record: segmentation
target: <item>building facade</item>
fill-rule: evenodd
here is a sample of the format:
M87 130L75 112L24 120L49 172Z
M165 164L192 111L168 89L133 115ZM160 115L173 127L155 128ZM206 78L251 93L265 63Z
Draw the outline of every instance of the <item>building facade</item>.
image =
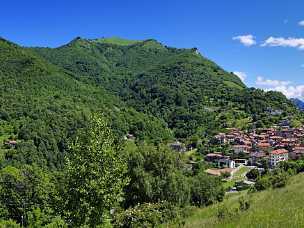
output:
M279 150L275 150L270 153L270 166L274 168L275 167L281 162L283 161L287 161L288 159L288 151L284 149L277 149Z

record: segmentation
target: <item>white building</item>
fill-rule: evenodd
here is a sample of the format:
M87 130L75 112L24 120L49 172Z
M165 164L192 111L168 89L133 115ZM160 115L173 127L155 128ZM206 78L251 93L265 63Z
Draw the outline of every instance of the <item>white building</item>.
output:
M246 145L235 145L233 146L232 147L232 148L235 154L244 153L249 153L250 149L250 147Z
M231 160L229 157L225 157L218 160L218 166L221 167L223 166L229 168L233 168L237 167L235 165L235 161Z
M277 149L279 150L275 150L270 153L270 163L271 167L276 167L279 163L283 161L287 161L288 159L288 151L284 149Z

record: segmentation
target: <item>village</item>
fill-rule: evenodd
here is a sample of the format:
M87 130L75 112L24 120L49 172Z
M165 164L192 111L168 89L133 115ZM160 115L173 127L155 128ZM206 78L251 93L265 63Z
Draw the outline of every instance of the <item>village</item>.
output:
M254 182L246 178L246 174L252 169L256 169L262 172L266 169L274 169L283 161L296 160L304 158L304 127L296 128L291 127L289 121L283 121L279 124L270 128L250 130L245 131L235 128L230 128L226 129L225 133L220 133L214 136L211 144L228 148L228 150L222 150L220 149L215 152L205 154L202 159L210 166L204 171L208 174L214 176L219 176L233 184L230 189L234 189L237 182L242 185L252 186ZM198 150L192 147L187 147L182 143L178 141L173 142L167 145L173 150L182 153L188 153L192 151L196 151ZM16 149L17 141L13 140L9 140L2 142L5 149ZM124 140L135 141L136 137L132 134L128 133L124 138ZM191 165L197 162L190 160Z
M214 168L207 169L206 172L211 175L220 176L226 176L231 179L242 167L248 167L247 171L254 168L261 170L264 170L265 168L272 169L276 168L280 162L290 160L297 160L304 157L304 144L303 140L304 132L304 128L292 128L287 120L278 125L271 128L260 129L249 131L244 131L235 128L227 129L227 133L220 133L215 136L214 141L220 145L228 145L231 151L228 155L221 151L207 154L205 156L205 161L213 165ZM242 175L245 176L246 172Z

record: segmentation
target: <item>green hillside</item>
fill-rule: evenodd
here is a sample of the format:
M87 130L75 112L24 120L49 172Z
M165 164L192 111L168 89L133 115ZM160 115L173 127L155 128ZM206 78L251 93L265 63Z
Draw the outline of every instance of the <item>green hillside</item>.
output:
M235 127L248 128L253 124L258 126L270 125L288 116L295 117L300 116L293 104L280 93L274 92L264 92L260 90L246 88L237 76L226 72L214 63L201 56L196 49L179 49L167 47L152 39L143 41L127 41L116 38L92 40L77 38L68 44L58 48L24 48L3 39L0 40L0 89L0 140L14 139L21 142L17 150L10 154L3 152L3 157L10 157L4 161L11 163L15 160L30 163L36 162L44 166L55 168L61 167L62 159L66 151L66 145L77 129L85 124L90 113L101 113L108 118L114 132L120 139L130 132L137 140L157 143L177 137L195 143L203 137L208 137L226 127ZM281 115L273 116L266 111L270 108L283 111Z
M61 167L68 139L73 136L77 128L84 126L90 113L95 112L104 114L109 120L115 133L121 138L128 133L132 133L138 138L142 140L160 140L172 137L171 133L164 122L151 116L136 111L132 108L129 108L123 101L107 92L102 88L76 80L74 75L49 63L42 59L30 50L22 48L1 38L0 43L0 134L1 142L10 139L15 139L20 142L17 150L13 152L3 152L2 157L10 157L3 162L10 162L20 161L31 164L35 163L53 168Z
M231 196L222 203L201 209L196 209L190 218L186 219L184 227L198 228L207 227L221 227L226 228L231 227L272 227L276 228L285 227L303 227L304 223L304 213L303 215L304 207L303 203L304 185L304 175L300 174L290 179L288 184L285 188L273 189L261 192L250 194L242 193L244 194ZM220 219L218 217L219 208L227 208L227 215L233 211L239 205L239 201L242 196L250 201L250 208L246 211ZM179 227L176 225L169 225L165 227Z
M111 94L119 97L138 111L150 114L166 122L177 138L186 139L192 136L198 136L209 135L226 127L234 127L247 128L255 124L259 127L270 125L291 114L298 115L294 105L280 93L274 92L266 92L259 90L247 88L236 75L227 72L211 61L203 57L196 49L178 49L165 46L155 40L150 40L130 42L113 39L92 40L77 38L68 44L58 48L38 48L32 49L48 61L72 73L78 80L93 84L106 90ZM280 110L283 114L276 116L269 115L268 110Z
M124 39L117 37L111 37L109 38L103 38L92 40L95 41L97 43L104 43L120 45L130 45L135 44L142 41L137 40L130 40Z
M184 215L184 206L201 207L222 201L224 194L224 187L220 178L209 176L204 172L209 164L190 162L190 156L173 151L167 144L179 138L188 145L192 144L194 151L205 146L212 135L226 127L236 127L247 129L253 126L260 127L276 123L285 118L301 120L301 116L293 104L281 93L264 91L246 87L236 75L227 72L211 61L205 58L195 49L178 49L165 46L154 39L142 41L128 41L116 38L92 40L77 38L65 45L57 48L25 48L0 38L0 226L20 227L24 222L27 227L91 227L104 226L111 222L113 227L142 227L142 221L148 226L167 222ZM278 111L276 115L272 115L271 111ZM115 207L115 214L110 213Z

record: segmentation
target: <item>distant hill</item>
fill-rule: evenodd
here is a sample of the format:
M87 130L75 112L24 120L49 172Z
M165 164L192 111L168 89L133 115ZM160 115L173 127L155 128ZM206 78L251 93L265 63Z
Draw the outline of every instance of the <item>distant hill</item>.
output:
M15 139L20 142L16 154L5 155L12 161L17 160L55 168L60 166L69 140L78 128L84 125L90 113L97 112L106 116L115 134L121 139L127 134L133 134L136 140L157 143L177 138L190 143L212 135L226 127L238 127L246 129L254 125L260 127L273 124L286 117L300 116L294 105L283 94L276 92L266 92L252 88L247 88L236 75L227 72L211 61L200 55L196 49L180 49L168 47L152 39L141 41L131 41L118 38L85 39L77 38L59 48L24 48L0 38L0 140ZM269 114L269 110L280 110L279 115Z
M267 92L251 88L247 88L237 76L224 70L216 64L202 56L196 49L179 49L166 46L153 39L141 41L130 41L118 38L86 39L77 38L66 45L56 48L37 48L31 49L46 60L70 72L78 80L96 85L104 89L114 96L118 96L130 106L141 112L152 115L165 121L169 128L173 130L175 137L185 139L195 135L199 137L212 134L226 127L234 127L247 128L254 125L258 127L269 126L276 122L280 119L297 113L295 106L283 94L276 92ZM282 111L282 115L269 115L269 109Z
M304 187L304 175L300 174L292 178L286 187L278 189L273 189L248 195L244 197L249 197L250 201L250 207L248 211L242 212L234 216L218 219L217 214L218 208L225 205L227 209L227 213L231 212L238 204L240 197L244 196L244 194L231 196L222 203L205 208L197 209L192 216L185 220L185 223L183 227L188 228L207 228L215 227L219 228L234 227L278 227L303 227L304 223L304 217L303 213L304 207L302 201L303 201ZM164 227L181 227L173 224L171 225L167 225Z
M102 38L90 40L97 43L104 43L120 45L130 45L135 44L143 41L137 40L130 40L124 39L117 37L112 37L108 38Z
M304 111L304 102L301 100L296 98L292 98L291 101L302 111Z

